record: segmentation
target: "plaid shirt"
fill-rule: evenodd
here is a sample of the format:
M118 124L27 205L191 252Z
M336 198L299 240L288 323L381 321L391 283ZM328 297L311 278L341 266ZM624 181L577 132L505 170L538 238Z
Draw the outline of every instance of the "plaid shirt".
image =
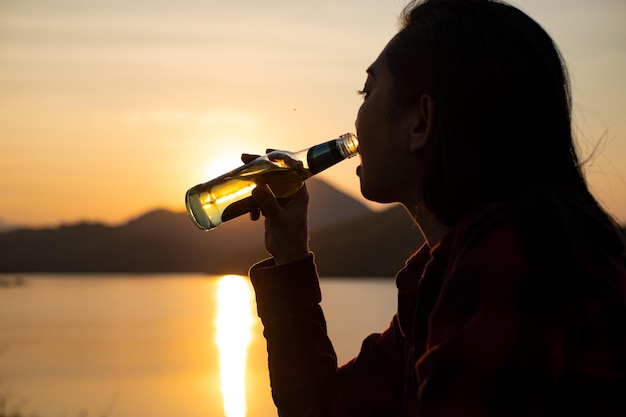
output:
M465 219L434 248L421 247L396 276L398 291L398 311L386 331L366 337L358 356L339 368L320 306L321 296L313 256L288 265L274 266L270 259L251 267L250 276L256 292L258 313L263 322L268 351L272 395L282 417L402 416L439 417L492 416L626 416L626 318L623 314L626 296L626 271L621 260L609 261L595 268L595 272L614 278L617 289L608 297L587 293L569 297L544 293L519 233L508 219L508 211L501 206L493 206Z

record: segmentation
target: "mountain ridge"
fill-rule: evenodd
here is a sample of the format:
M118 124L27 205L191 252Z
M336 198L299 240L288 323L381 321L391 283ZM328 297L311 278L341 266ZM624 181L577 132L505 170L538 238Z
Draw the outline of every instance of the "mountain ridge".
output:
M95 222L81 222L40 229L18 229L0 232L0 273L175 273L246 274L251 265L268 256L263 243L263 221L251 222L247 215L236 218L213 230L204 232L196 228L185 213L162 209L153 209L117 227ZM306 182L310 197L309 213L310 245L316 256L316 263L321 277L393 277L411 254L420 247L424 240L410 217L401 206L397 205L376 213L360 202L318 179L312 178ZM626 242L626 228L622 228L622 236Z
M245 274L252 264L268 256L263 244L263 221L252 222L244 215L213 230L204 232L196 228L185 213L162 209L153 209L116 227L95 222L81 222L40 229L19 229L0 232L0 272L11 273L34 272L89 273L188 273L226 274L230 273ZM380 269L377 259L399 258L388 263L396 265L404 260L400 253L386 254L386 249L378 247L376 239L383 224L400 213L374 212L362 203L317 178L312 178L306 182L310 200L309 211L312 249L316 252L320 272L328 276L393 276L397 268ZM353 248L344 250L343 256L337 256L336 241ZM408 225L411 219L403 215ZM345 253L350 253L351 258L346 258ZM376 223L377 228L367 227ZM354 266L350 272L348 265Z

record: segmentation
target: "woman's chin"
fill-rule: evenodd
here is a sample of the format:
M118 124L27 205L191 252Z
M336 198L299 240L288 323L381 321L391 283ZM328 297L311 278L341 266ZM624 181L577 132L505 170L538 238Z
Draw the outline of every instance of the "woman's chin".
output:
M374 190L368 189L366 186L365 188L362 179L361 182L361 195L367 200L378 203L386 204L395 202L394 200L387 198Z

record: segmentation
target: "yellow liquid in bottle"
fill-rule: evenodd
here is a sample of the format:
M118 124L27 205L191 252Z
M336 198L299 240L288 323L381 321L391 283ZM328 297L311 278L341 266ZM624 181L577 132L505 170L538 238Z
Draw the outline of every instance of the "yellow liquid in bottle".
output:
M251 195L252 190L259 184L267 184L278 198L283 198L291 196L301 188L305 180L313 174L309 170L302 168L290 168L282 167L263 159L259 159L207 183L194 187L187 192L186 199L187 208L195 224L199 227L207 230L218 226L223 222L247 213L256 207Z

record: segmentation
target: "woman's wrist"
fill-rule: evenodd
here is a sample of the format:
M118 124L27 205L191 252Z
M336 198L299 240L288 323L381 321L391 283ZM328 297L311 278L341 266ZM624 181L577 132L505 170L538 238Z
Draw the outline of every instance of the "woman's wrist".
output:
M309 249L303 251L299 251L287 254L275 255L273 256L276 267L277 266L299 261L309 256Z

